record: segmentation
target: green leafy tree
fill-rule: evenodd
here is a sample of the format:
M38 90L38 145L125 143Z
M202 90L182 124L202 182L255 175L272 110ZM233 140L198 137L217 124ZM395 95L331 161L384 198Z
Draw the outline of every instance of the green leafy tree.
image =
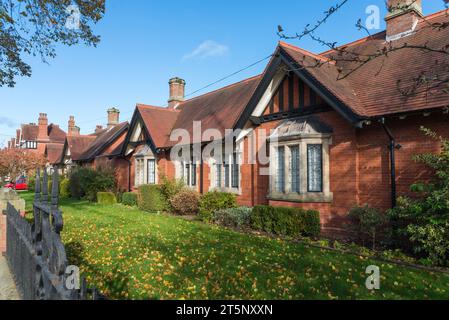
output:
M70 46L82 43L95 46L99 43L100 37L93 34L91 25L97 23L105 14L105 0L0 0L0 87L7 85L13 88L17 76L31 76L31 67L24 60L24 56L31 55L40 57L44 62L56 56L55 45L60 44Z

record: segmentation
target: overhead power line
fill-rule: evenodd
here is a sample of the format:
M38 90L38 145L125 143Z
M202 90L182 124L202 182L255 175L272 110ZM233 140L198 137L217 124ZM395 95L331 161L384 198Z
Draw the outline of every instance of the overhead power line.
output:
M269 59L274 55L272 54L268 56L255 62L232 73L219 79L204 86L199 89L193 91L186 95L184 96L186 97L190 97L204 90L224 81L257 65ZM106 119L106 117L102 117L100 118L80 122L77 124L86 124L95 122ZM129 110L124 112L121 112L122 115L134 113L134 108L133 110ZM163 106L164 108L168 105L164 104Z

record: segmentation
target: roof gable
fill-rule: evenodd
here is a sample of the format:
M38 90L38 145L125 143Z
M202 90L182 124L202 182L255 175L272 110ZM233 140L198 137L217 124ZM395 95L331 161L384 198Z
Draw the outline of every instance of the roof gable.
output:
M90 137L94 137L79 156L77 160L80 161L88 161L92 160L103 152L107 148L123 135L127 131L129 126L128 122L124 122L113 127L107 129L99 133L98 132Z

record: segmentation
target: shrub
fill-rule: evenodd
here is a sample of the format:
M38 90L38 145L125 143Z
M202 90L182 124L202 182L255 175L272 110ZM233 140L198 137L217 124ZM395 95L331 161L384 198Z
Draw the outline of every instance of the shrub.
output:
M137 206L137 195L136 193L128 192L127 193L123 193L122 198L122 204L128 206L134 207Z
M115 194L111 192L98 192L97 195L97 200L98 204L107 205L112 205L117 203L117 200Z
M90 201L96 201L97 192L114 192L116 188L116 183L114 170L110 168L100 168L96 170L89 168L78 168L73 170L69 178L69 188L71 197L77 199L86 198Z
M381 238L388 224L388 216L385 214L367 205L363 207L355 207L351 209L348 215L351 222L351 227L356 234L360 242L365 246L366 242L369 241L371 242L372 250L375 250L376 244Z
M298 208L290 208L266 206L256 206L253 210L251 217L251 226L253 229L275 234L296 237L301 236L306 236L315 237L319 235L321 231L319 212L310 210L308 211Z
M169 177L163 176L161 180L160 188L163 195L168 203L179 193L184 190L185 186L186 188L184 181L180 179L171 179L167 178Z
M199 207L200 195L195 191L188 189L184 189L173 197L170 202L172 208L174 213L180 215L194 215L198 214Z
M64 198L68 198L70 196L69 183L70 183L69 179L65 178L63 178L60 182L60 197Z
M138 192L137 200L139 209L149 212L155 213L167 210L168 205L163 195L159 186L155 185L144 185L139 187Z
M211 222L213 215L213 213L219 210L233 208L237 207L236 198L235 194L213 191L215 192L210 192L202 196L200 201L199 214L202 220L207 222Z
M414 250L417 254L426 256L435 264L443 266L449 266L449 220L444 222L438 222L426 224L422 226L416 225L412 225L408 226L407 230L410 236L410 238L415 244Z
M216 211L213 215L213 222L223 226L230 227L240 228L245 226L249 226L252 210L252 208L244 207L239 207L237 208L223 209Z

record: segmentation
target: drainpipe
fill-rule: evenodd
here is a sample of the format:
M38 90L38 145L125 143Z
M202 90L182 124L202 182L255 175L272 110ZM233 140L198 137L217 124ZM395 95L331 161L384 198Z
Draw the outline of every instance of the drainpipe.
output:
M390 141L389 143L390 157L390 164L391 186L391 199L392 203L391 205L393 209L397 206L397 197L396 174L396 150L400 150L402 147L401 145L396 143L394 136L389 128L386 124L385 118L381 118L380 122Z

